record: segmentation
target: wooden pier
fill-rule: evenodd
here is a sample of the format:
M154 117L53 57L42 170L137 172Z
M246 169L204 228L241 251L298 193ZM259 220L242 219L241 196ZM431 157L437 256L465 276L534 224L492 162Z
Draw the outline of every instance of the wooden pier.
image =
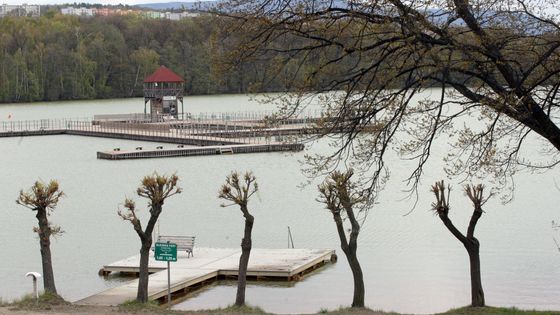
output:
M212 281L223 278L237 277L239 258L241 253L241 249L229 249L195 248L193 257L187 258L186 253L178 253L178 261L171 263L171 286L172 298L192 291ZM335 250L293 249L252 249L248 267L247 276L254 279L281 280L290 281L299 280L307 273L329 262L336 261ZM138 280L134 280L75 302L80 305L96 305L113 306L135 299L137 292ZM149 262L150 275L148 293L150 300L158 300L162 302L167 298L167 262L155 261L152 253ZM102 271L105 275L112 272L139 273L139 254L132 257L104 266Z
M66 130L62 129L43 130L39 129L41 130L24 130L8 131L4 131L0 132L0 137L16 137L35 136L56 135L66 134Z
M193 136L179 135L171 133L159 133L149 134L137 133L129 131L105 130L66 130L64 134L95 137L110 138L137 141L168 143L198 146L221 145L231 144L232 145L245 143L237 139L228 139L211 136Z
M303 150L304 146L303 144L285 144L277 143L275 144L252 144L236 145L214 146L193 147L183 148L185 147L169 148L158 147L159 149L146 150L143 148L137 148L137 150L131 151L123 151L117 150L101 152L97 152L97 159L118 160L152 158L173 157L194 156L211 155L232 154L251 153L272 152L295 151L299 151Z
M99 116L93 119L46 119L26 121L8 121L0 122L0 137L15 137L49 135L72 135L177 144L177 147L164 149L160 147L154 150L121 150L117 148L97 153L98 159L116 160L225 154L294 151L301 151L305 146L296 140L301 136L305 136L322 131L315 128L314 124L318 119L311 116L300 118L291 118L273 122L270 121L270 113L254 113L250 115L242 115L213 113L206 116L191 117L187 116L176 119L148 116L140 114Z

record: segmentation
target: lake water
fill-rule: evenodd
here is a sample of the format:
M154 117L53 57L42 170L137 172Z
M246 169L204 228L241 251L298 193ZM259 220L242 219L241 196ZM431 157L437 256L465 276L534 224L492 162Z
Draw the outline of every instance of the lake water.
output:
M337 248L339 261L295 283L251 283L247 290L247 301L273 313L306 313L349 305L352 297L352 277L345 258L340 250L335 227L330 214L315 199L317 195L315 186L299 187L306 180L299 171L304 152L292 154L274 153L118 161L96 160L96 152L112 148L155 147L155 143L143 143L65 135L0 139L0 164L3 170L0 180L0 209L2 226L0 230L0 295L5 302L31 292L31 281L23 276L29 271L41 271L38 241L32 229L36 222L33 212L14 203L20 189L30 187L36 179L57 179L66 195L50 219L65 229L65 234L51 242L57 288L64 298L74 301L128 280L113 276L106 279L96 274L102 265L136 254L139 249L139 240L129 223L121 220L116 213L125 197L133 197L141 177L154 171L179 174L184 192L166 202L160 221L161 232L167 234L196 235L198 247L239 247L243 226L242 214L235 208L221 208L216 191L231 170L252 170L258 178L260 193L249 204L256 218L253 234L253 246L264 248L287 248L287 225L291 228L296 248ZM370 308L411 313L432 313L466 305L470 302L468 259L467 253L429 209L432 197L428 186L442 177L441 163L434 159L426 169L416 209L405 217L414 203L405 199L403 179L407 176L406 163L394 158L391 167L392 177L378 202L371 211L360 235L358 252L366 281L366 303ZM551 220L560 220L560 194L555 184L560 182L558 169L542 174L516 174L516 195L511 203L502 206L497 199L489 201L475 233L481 243L482 278L487 304L495 306L515 306L520 308L560 310L560 254L554 244ZM103 114L142 112L142 99L107 100L9 105L0 105L0 119L29 119L79 117ZM185 108L194 112L249 111L263 109L262 105L250 102L248 96L185 97ZM221 307L234 303L235 282L218 282L200 291L174 308L191 310ZM472 209L456 184L452 197L452 220L465 231ZM307 152L325 152L329 149L324 141L307 148Z

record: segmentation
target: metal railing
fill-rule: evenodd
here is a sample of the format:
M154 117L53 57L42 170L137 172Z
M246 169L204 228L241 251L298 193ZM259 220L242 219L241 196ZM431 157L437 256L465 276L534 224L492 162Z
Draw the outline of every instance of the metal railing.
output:
M161 141L163 139L189 139L201 141L209 141L229 143L270 143L283 141L297 142L298 136L304 134L307 129L311 127L320 115L318 111L310 111L291 118L278 119L276 114L271 111L262 111L260 112L233 112L219 113L211 112L180 115L176 118L168 115L132 114L104 115L96 115L92 118L23 120L15 121L0 121L0 132L4 136L14 136L39 134L50 131L72 132L78 134L86 134L110 137L118 137L132 139Z

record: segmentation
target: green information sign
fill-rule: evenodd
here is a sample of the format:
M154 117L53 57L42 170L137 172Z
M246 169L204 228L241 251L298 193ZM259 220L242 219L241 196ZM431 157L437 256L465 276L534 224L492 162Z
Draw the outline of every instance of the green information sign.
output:
M173 262L177 261L177 245L173 243L168 243L156 242L155 245L155 260L158 261L173 261Z

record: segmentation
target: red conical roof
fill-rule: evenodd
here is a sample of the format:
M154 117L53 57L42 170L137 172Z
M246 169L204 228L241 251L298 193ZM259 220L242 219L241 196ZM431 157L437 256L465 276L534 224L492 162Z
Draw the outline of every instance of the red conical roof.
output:
M144 83L165 82L180 83L184 82L184 79L180 77L180 76L164 66L160 66L156 71L147 77L145 78Z

